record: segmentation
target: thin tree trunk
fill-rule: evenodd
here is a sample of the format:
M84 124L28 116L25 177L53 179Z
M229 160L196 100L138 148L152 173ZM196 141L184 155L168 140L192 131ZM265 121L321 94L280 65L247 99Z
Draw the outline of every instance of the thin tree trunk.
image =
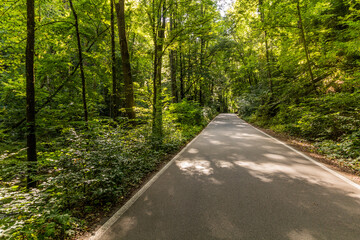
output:
M200 56L200 72L201 76L200 81L199 98L200 105L203 106L204 106L205 102L204 95L204 85L203 81L204 69L204 53L205 41L202 37L201 39L201 43Z
M111 20L111 50L112 70L112 89L110 113L111 117L115 120L117 116L118 107L117 104L119 96L118 95L117 81L116 70L116 65L115 46L115 32L114 13L114 0L110 0L111 8L111 12L110 16Z
M177 89L176 72L176 60L175 55L176 57L176 51L174 50L170 50L169 59L170 59L171 83L171 89L173 100L174 103L178 102L178 93ZM174 31L175 25L174 20L172 15L170 18L170 34Z
M183 100L185 98L184 89L184 58L181 48L181 44L180 47L180 54L179 58L180 62L180 100Z
M304 48L306 57L308 70L311 78L311 84L314 91L318 94L316 87L314 78L311 66L309 53L307 44L306 39L305 33L303 25L301 12L300 7L300 1L298 0L297 3L297 10L299 21L298 20L299 26L301 39L303 43Z
M248 69L248 77L249 85L252 86L251 73L250 69L249 71Z
M269 88L271 93L273 92L272 81L271 65L269 55L269 51L267 35L268 35L266 30L265 27L265 16L263 6L263 0L259 0L259 6L261 17L261 21L263 25L264 37L265 45L266 57L266 61L267 75L269 83Z
M187 82L190 83L191 79L192 68L191 63L192 65L191 56L191 47L189 46L188 60L187 73Z
M126 36L125 19L125 0L119 0L119 2L115 4L116 11L118 24L119 36L120 46L121 48L122 66L124 80L125 96L125 108L127 116L130 120L135 118L134 104L135 106L134 99L134 94L132 77L131 70L130 58L129 53Z
M166 4L165 0L162 5L162 10L159 11L159 15L157 20L158 24L157 31L157 37L155 31L154 42L155 51L154 66L154 89L153 110L153 116L152 135L155 141L162 141L163 134L162 123L162 96L161 81L162 59L162 53L165 35L165 16Z
M203 65L204 59L204 53L205 41L202 35L200 38L200 72L201 78L200 76L199 91L199 101L201 106L204 106L203 91L204 86L203 79L204 69ZM205 12L205 10L203 4L201 4L201 13L202 17L204 16Z
M264 31L265 39L266 56L267 66L267 70L269 85L270 92L273 93L273 87L272 78L272 74L270 58L268 43L267 36L267 32L266 30Z
M35 132L36 128L35 117L35 87L34 64L34 56L35 34L35 21L34 4L34 0L27 0L27 34L26 57L26 106L27 128L27 158L28 162L27 181L27 188L36 187L36 183L32 177L35 173L36 163L37 165L36 140L36 136Z
M75 25L77 41L78 49L79 60L81 77L82 83L82 99L83 103L84 119L87 123L88 119L88 114L86 96L86 84L84 70L83 62L82 51L80 36L78 21L78 17L76 12L73 6L72 0L69 0L70 7L73 13L75 21Z

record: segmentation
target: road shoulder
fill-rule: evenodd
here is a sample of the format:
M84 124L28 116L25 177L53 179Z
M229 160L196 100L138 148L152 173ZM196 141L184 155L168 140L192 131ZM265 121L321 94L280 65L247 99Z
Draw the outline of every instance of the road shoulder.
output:
M262 131L267 134L283 142L297 150L301 152L315 160L325 165L332 170L338 173L356 183L360 185L360 173L344 165L339 161L335 159L332 159L326 156L321 154L316 151L316 147L312 145L312 143L303 139L298 138L282 133L275 132L269 129L264 128L252 123L247 123L255 128Z

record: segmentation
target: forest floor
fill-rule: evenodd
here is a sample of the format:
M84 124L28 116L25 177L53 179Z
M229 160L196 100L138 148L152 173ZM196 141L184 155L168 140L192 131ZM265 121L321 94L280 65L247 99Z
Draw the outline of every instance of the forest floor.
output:
M282 133L276 132L267 128L263 128L253 123L248 123L269 135L278 139L299 151L314 159L315 160L324 164L331 169L345 176L360 185L360 171L357 171L345 165L339 160L330 158L324 155L317 152L317 148L309 141Z

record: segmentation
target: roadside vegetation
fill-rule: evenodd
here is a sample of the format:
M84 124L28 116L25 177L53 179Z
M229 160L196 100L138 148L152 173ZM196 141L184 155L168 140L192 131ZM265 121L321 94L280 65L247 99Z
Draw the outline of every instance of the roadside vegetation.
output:
M89 224L98 217L109 211L137 188L149 174L155 170L165 160L168 155L176 152L190 140L199 133L216 114L215 110L208 108L202 108L196 103L184 101L180 103L172 103L164 113L164 137L161 145L153 146L151 136L150 114L145 113L134 122L130 122L126 119L119 119L115 121L109 118L96 119L88 122L87 126L76 123L71 123L59 132L54 132L49 136L39 136L48 139L39 143L38 154L37 174L32 178L38 182L37 188L26 189L26 170L28 166L26 159L26 151L21 151L10 156L6 149L1 157L1 186L0 190L1 202L0 222L2 231L0 236L4 239L61 239L74 237L76 233L86 231ZM14 143L9 143L15 148Z
M235 44L245 50L238 55L244 64L243 78L232 77L233 88L236 93L232 107L245 119L260 126L301 138L310 142L315 146L318 152L338 161L342 165L346 166L358 173L360 172L360 77L359 73L360 61L360 49L358 45L360 29L360 23L358 17L360 6L359 1L285 1L272 3L268 1L260 1L258 5L247 2L238 1L231 19L241 21L235 28L234 36L239 39ZM255 9L259 10L260 17L250 15ZM254 26L249 31L242 30ZM235 12L243 12L240 16Z

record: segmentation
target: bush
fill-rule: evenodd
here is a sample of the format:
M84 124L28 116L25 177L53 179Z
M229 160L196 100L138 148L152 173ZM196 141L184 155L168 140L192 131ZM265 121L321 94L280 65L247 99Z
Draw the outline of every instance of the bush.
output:
M259 95L260 91L253 90L249 93L244 93L239 99L239 112L246 120L271 129L278 132L283 132L315 142L320 152L331 157L341 159L346 162L354 168L358 168L358 164L360 153L359 133L360 125L360 109L359 104L360 100L360 96L359 92L349 92L333 93L317 96L296 97L296 95L277 100L265 94Z
M182 102L178 103L174 103L170 104L169 108L169 112L173 117L174 121L179 124L192 125L203 125L205 121L205 119L201 108L198 103L189 101L188 102L185 98Z

